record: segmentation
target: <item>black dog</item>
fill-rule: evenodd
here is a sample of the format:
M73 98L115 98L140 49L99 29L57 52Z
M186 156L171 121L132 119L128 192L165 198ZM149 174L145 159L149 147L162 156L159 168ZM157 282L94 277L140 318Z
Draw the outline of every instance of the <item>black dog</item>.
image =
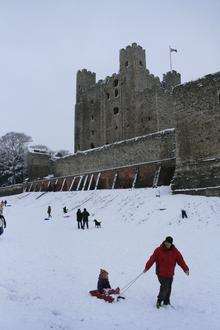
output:
M96 228L100 228L99 227L101 228L101 223L102 222L100 222L95 219L94 218L95 226Z

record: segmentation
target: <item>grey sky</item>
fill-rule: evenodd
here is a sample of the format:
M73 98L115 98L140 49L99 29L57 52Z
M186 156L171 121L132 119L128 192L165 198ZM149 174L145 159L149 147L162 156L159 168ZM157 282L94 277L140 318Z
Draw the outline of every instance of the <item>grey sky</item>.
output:
M10 131L23 132L32 136L35 142L45 144L55 150L63 148L73 150L73 115L75 99L75 78L77 70L85 67L97 73L97 80L118 71L119 65L119 49L124 47L133 42L137 42L146 50L147 66L150 71L161 78L163 73L169 71L168 45L178 49L178 53L173 53L174 68L181 73L183 82L198 78L206 74L219 71L220 37L220 1L210 0L151 0L113 0L109 1L101 0L61 0L57 1L41 0L24 0L6 1L0 0L0 38L1 42L0 65L0 136Z

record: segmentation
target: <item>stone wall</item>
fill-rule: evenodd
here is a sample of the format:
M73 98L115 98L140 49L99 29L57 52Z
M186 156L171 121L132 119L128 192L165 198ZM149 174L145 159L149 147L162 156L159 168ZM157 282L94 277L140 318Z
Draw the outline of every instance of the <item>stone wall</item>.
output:
M53 172L51 157L49 154L40 152L29 152L27 155L26 159L27 173L27 177L32 180L33 180L44 177Z
M55 176L77 175L104 170L145 163L161 162L165 159L175 159L175 133L173 129L160 132L123 141L98 148L82 152L78 152L73 155L65 157L56 161L55 166Z
M179 86L174 89L175 103L176 137L176 169L172 187L174 190L185 189L193 189L209 187L220 187L220 95L220 72L217 73L208 75L196 81Z
M0 187L0 197L8 196L16 194L19 194L23 192L23 183L19 184L18 184L10 186L4 187Z

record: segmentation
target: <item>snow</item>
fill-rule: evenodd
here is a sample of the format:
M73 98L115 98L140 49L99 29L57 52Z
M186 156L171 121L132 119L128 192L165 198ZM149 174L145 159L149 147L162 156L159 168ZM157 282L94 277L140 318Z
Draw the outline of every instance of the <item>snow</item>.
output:
M160 197L156 197L157 189L107 190L47 193L36 199L41 193L25 193L15 196L3 197L11 206L3 208L8 227L0 238L1 257L0 297L1 307L0 329L9 330L47 330L51 329L108 330L118 329L123 330L157 330L165 328L171 330L199 330L219 330L220 318L220 267L219 263L220 257L219 241L220 233L220 198L183 195L171 195L169 188L164 187L160 189ZM126 299L111 304L89 296L88 291L96 288L97 279L100 268L108 269L111 287L124 286L143 271L146 260L167 235L173 236L175 245L182 253L191 270L189 278L177 265L171 300L176 309L168 308L155 309L155 303L159 286L153 267L136 281L125 293ZM86 207L90 214L90 230L77 230L75 215L78 207ZM51 204L53 220L45 221L47 206ZM95 218L102 221L102 229L97 229L91 221ZM64 218L62 211L63 205L69 209L70 218ZM185 209L190 218L182 220L180 215L181 209Z

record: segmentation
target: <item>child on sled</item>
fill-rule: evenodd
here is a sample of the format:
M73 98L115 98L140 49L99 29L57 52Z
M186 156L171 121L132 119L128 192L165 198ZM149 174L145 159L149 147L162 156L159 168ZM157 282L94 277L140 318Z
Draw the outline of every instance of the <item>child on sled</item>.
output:
M105 301L112 302L114 301L114 298L110 295L114 294L118 294L120 293L120 289L118 286L116 289L112 289L108 278L108 273L106 270L102 269L100 269L100 273L98 278L97 289L97 290L90 291L91 296L95 296L100 299L104 299Z

